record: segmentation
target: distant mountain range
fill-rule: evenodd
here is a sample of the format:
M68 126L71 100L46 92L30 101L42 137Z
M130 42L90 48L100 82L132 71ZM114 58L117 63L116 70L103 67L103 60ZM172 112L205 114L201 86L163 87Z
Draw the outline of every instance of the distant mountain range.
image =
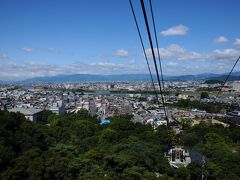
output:
M48 82L50 83L57 82L55 83L68 82L103 82L124 81L128 81L132 82L137 81L150 81L150 75L148 74L132 74L112 75L98 75L80 74L75 74L71 75L61 75L50 77L39 77L26 80L22 82L30 83L33 82L44 83ZM186 81L199 80L203 80L207 78L208 77L215 77L215 75L213 74L203 74L199 75L194 75L174 76L164 76L164 80L169 81ZM156 74L152 77L156 80L157 80Z
M0 79L0 83L7 83L11 82L24 83L55 83L74 82L105 82L128 81L132 82L137 81L150 81L150 75L148 74L133 74L111 75L102 75L80 74L73 74L71 75L62 75L43 77L39 77L28 79L21 81L1 81ZM228 75L224 74L220 74L206 73L204 74L192 75L170 76L164 76L164 80L167 81L189 81L208 80L217 80L224 81ZM229 81L238 80L240 80L240 72L235 72L229 77ZM154 75L155 82L157 80L156 75Z

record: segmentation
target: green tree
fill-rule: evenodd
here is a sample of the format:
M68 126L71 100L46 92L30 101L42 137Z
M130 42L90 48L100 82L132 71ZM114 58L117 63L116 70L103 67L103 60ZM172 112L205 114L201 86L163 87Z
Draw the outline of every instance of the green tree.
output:
M187 167L188 171L189 169L190 175L192 180L201 179L202 173L203 173L202 170L202 165L198 162L194 161L190 163Z
M43 110L41 118L39 122L43 124L45 124L49 123L48 120L49 116L53 114L52 111L47 110Z
M188 147L192 147L198 143L199 142L199 138L197 134L195 133L187 133L183 135L181 139L183 144L184 145Z
M156 179L156 175L153 173L148 171L144 168L143 167L139 167L133 166L133 167L125 169L123 172L122 177L124 179L132 180L136 180L143 179L149 180L153 179L152 180Z
M207 166L208 177L213 179L217 179L221 177L222 171L221 167L216 164L212 162L209 162Z
M56 114L52 114L48 116L47 120L50 124L50 126L54 126L53 127L57 125L58 120L58 116Z
M207 98L208 99L209 98L209 94L206 92L202 92L201 95L201 99L203 99Z
M192 119L188 118L181 118L180 121L182 128L183 129L187 129L192 125L193 121Z
M110 128L107 128L103 130L102 129L101 133L99 137L100 143L113 143L118 140L118 135L117 131L114 130Z
M190 179L190 174L189 170L185 167L180 167L176 170L174 178L178 180L186 180Z

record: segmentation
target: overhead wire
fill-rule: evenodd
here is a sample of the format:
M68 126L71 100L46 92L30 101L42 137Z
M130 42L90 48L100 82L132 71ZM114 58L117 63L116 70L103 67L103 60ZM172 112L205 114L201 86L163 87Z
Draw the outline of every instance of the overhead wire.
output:
M240 55L235 62L231 70L225 80L222 84L217 94L214 102L215 102L223 88L228 80L235 67L240 59Z
M140 40L144 55L148 68L148 69L150 76L153 88L156 96L156 99L158 103L159 105L160 103L158 99L158 96L154 82L151 70L148 59L146 53L145 47L143 42L141 34L137 20L133 6L131 0L129 0L130 5L131 9L134 19L135 23L138 33L138 34Z
M167 126L169 123L169 119L168 121L167 115L164 97L163 92L164 86L164 82L162 68L161 58L159 49L159 45L157 37L156 28L153 11L152 4L151 0L149 0L151 12L152 21L154 29L154 32L157 49L159 64L161 79L161 81L160 80L158 68L156 61L156 58L153 46L152 38L149 26L147 15L144 3L144 0L140 0L143 14L145 23L147 30L148 37L150 45L155 67L157 78L158 83L160 91L161 98L164 110L164 113L167 120ZM158 98L155 85L154 84L153 78L149 64L145 49L142 39L142 38L137 21L133 7L131 0L129 0L129 1L133 15L137 29L138 33L141 43L144 53L145 58L147 63L149 72L151 77L152 85L153 83L154 90L156 93L157 98ZM222 84L216 96L215 100L215 102L217 98L228 80L235 67L240 59L240 55L237 59L228 75Z
M152 20L154 31L155 38L157 49L159 64L160 71L162 84L162 89L164 89L164 82L163 75L162 66L160 53L158 40L156 30L155 21L152 5L152 0L149 0L151 13Z
M155 22L154 12L153 11L152 0L149 0L151 14L153 27L154 31L155 41L157 48L158 57L159 65L160 73L162 84L162 90L164 90L164 81L162 67L160 52L158 38L157 36L157 32ZM165 103L165 107L167 113L167 106ZM165 102L165 98L163 96L163 98Z
M167 125L169 124L168 121L165 105L164 98L161 85L158 69L156 61L156 59L154 51L153 44L151 36L151 34L148 21L145 7L144 2L144 0L141 0L141 5L144 18L146 27L147 29L148 37L150 45L153 58L154 62L155 70L156 70L157 78L160 90L161 97L164 110L164 113L167 120Z

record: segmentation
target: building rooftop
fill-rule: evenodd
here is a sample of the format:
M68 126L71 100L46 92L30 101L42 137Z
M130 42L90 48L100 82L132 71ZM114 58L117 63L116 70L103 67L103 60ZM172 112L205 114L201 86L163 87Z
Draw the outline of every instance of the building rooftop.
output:
M31 115L36 114L42 111L42 109L30 108L13 108L8 110L10 111L8 112L19 112L25 115Z
M102 121L101 119L100 125L105 125L110 123L110 120L104 119Z

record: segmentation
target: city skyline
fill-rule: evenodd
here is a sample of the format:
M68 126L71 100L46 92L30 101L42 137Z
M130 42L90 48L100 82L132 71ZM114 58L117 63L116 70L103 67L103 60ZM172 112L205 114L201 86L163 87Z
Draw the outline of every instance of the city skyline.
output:
M95 0L87 1L79 1L73 0L69 2L63 0L57 1L37 1L25 0L21 1L13 0L12 1L2 0L0 3L0 64L2 68L0 75L0 80L4 80L23 79L42 76L52 76L62 74L117 74L148 73L146 65L129 5L128 0L120 1L113 1L105 0L100 2ZM196 74L209 72L214 73L224 73L229 71L237 58L240 54L240 26L237 21L240 13L237 9L240 4L237 0L225 1L208 1L194 2L189 0L179 1L155 1L153 3L161 55L163 63L163 73L169 75ZM143 22L139 1L132 1L135 9L144 39L147 54L151 60L151 55L145 29ZM236 66L235 70L239 70L240 66ZM146 2L147 9L149 7L148 1Z

